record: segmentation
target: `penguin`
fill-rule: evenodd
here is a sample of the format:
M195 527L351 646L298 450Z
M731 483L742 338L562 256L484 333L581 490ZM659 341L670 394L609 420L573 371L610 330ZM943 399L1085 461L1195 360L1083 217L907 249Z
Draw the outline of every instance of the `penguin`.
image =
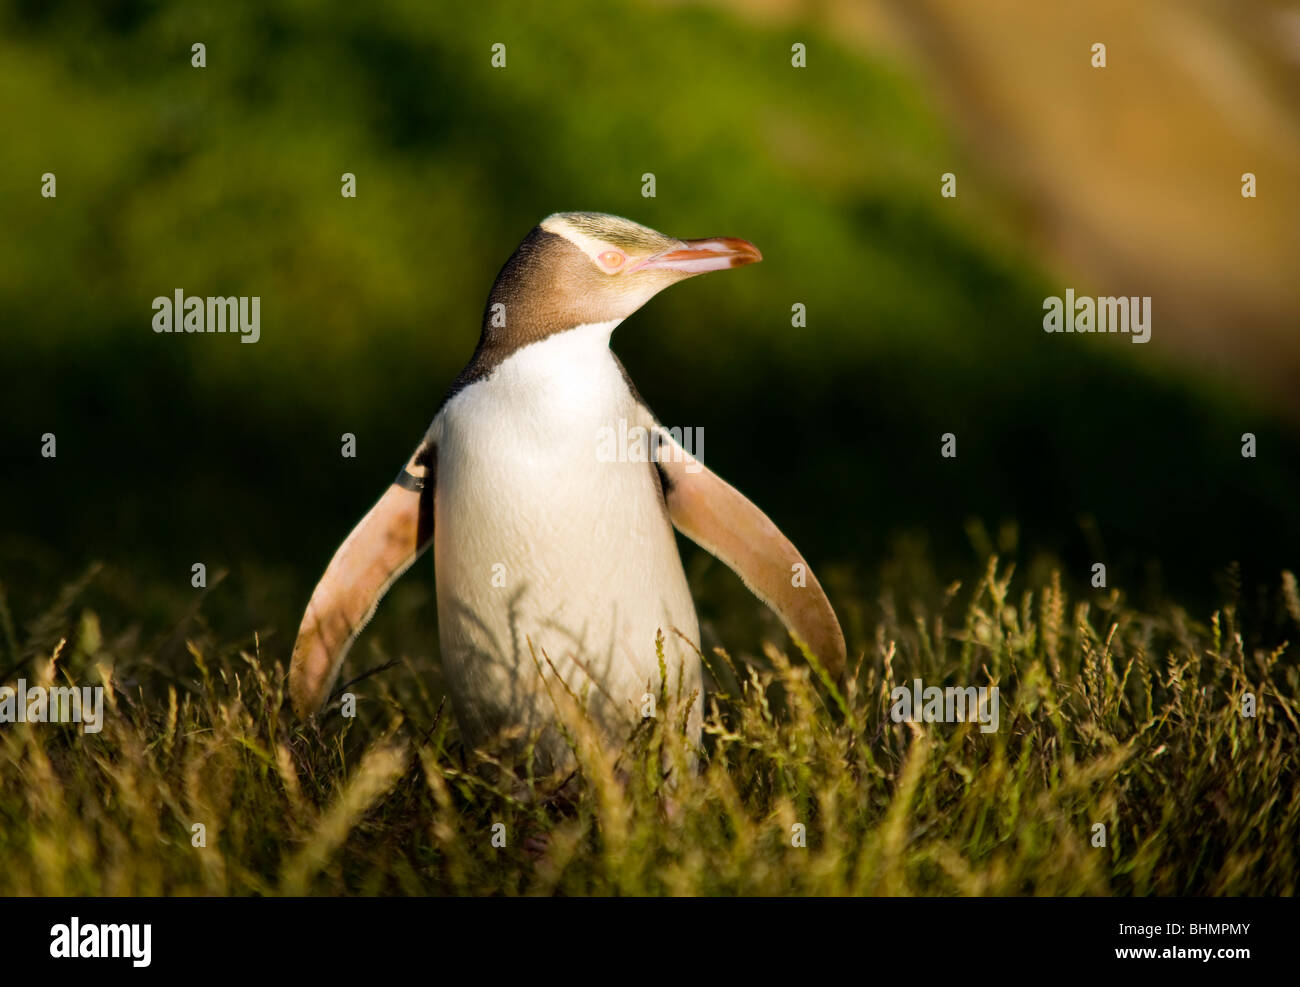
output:
M475 748L505 737L507 744L531 744L537 772L559 771L572 762L553 694L560 687L584 703L584 711L610 746L625 740L642 715L644 696L661 694L660 646L670 691L687 703L686 736L698 749L702 728L702 666L697 616L674 536L674 528L728 565L832 676L842 677L847 653L841 627L816 577L793 545L759 508L702 464L654 417L610 347L611 332L660 291L695 275L748 265L763 259L754 244L734 237L680 240L621 217L590 211L552 214L531 230L502 268L490 292L477 348L448 391L425 435L396 478L335 552L306 607L290 659L290 699L303 719L317 713L334 686L342 661L389 586L433 545L441 660L447 689L463 738ZM650 438L654 456L599 454L599 437L635 431Z

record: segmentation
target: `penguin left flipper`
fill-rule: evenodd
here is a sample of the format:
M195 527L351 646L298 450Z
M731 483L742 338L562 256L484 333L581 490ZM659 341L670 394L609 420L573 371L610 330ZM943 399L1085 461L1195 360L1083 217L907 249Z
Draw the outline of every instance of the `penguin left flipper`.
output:
M430 544L433 528L433 497L437 450L427 436L392 484L337 549L306 608L293 649L290 670L290 697L295 713L304 718L318 711L328 696L350 646L372 616L382 596Z
M666 504L673 524L682 533L729 566L764 604L775 612L796 642L806 646L835 680L842 678L846 663L846 645L839 622L814 573L791 542L759 508L683 449L657 421L652 427L658 432L661 452L657 460Z

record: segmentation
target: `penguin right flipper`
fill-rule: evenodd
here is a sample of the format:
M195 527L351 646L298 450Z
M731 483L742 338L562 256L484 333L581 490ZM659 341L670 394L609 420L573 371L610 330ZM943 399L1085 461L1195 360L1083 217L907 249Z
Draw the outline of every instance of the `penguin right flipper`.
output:
M290 696L294 710L301 718L316 713L329 695L349 647L372 616L382 596L430 544L433 528L433 499L437 448L427 436L392 484L337 549L308 604L293 649L290 670Z
M840 679L846 664L846 645L839 622L814 573L791 542L759 508L687 452L656 422L652 427L659 434L661 452L657 462L665 501L674 527L729 566L761 601L776 613L795 640L807 646L833 678Z

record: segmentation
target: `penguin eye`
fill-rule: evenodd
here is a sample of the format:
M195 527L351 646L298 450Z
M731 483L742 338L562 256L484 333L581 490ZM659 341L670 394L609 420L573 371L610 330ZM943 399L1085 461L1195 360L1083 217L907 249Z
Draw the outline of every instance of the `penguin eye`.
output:
M607 250L598 255L598 260L602 266L609 270L615 270L622 266L626 259L624 254L617 250Z

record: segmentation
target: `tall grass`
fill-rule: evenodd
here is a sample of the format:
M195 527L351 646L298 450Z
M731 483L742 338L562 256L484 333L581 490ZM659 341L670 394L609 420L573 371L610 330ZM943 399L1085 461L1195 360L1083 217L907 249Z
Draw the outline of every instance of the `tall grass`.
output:
M1174 607L1140 614L1116 590L1088 601L1068 599L1056 576L1027 586L993 558L973 588L951 587L905 620L888 604L868 641L857 641L858 671L842 689L821 680L805 661L772 644L751 664L712 651L704 749L694 772L680 732L681 697L667 696L620 749L610 750L588 727L572 697L556 693L579 766L559 791L528 778L526 760L462 747L451 715L420 670L404 660L354 683L359 715L345 720L336 701L317 724L301 726L287 712L283 656L225 645L203 630L186 641L187 657L166 667L122 633L110 641L73 586L17 640L7 608L0 606L12 682L106 685L105 726L95 735L74 724L0 725L0 893L8 895L539 894L850 894L997 895L1294 894L1300 841L1297 698L1300 688L1294 647L1247 648L1232 607L1198 622ZM983 734L977 725L893 722L889 690L917 677L929 685L999 685L1002 705L999 730ZM1300 631L1300 600L1289 572L1275 594L1280 616ZM1256 696L1257 716L1241 715L1245 694ZM206 827L206 846L195 847L194 825ZM27 654L55 632L57 647ZM1105 826L1106 846L1094 846L1097 823Z

